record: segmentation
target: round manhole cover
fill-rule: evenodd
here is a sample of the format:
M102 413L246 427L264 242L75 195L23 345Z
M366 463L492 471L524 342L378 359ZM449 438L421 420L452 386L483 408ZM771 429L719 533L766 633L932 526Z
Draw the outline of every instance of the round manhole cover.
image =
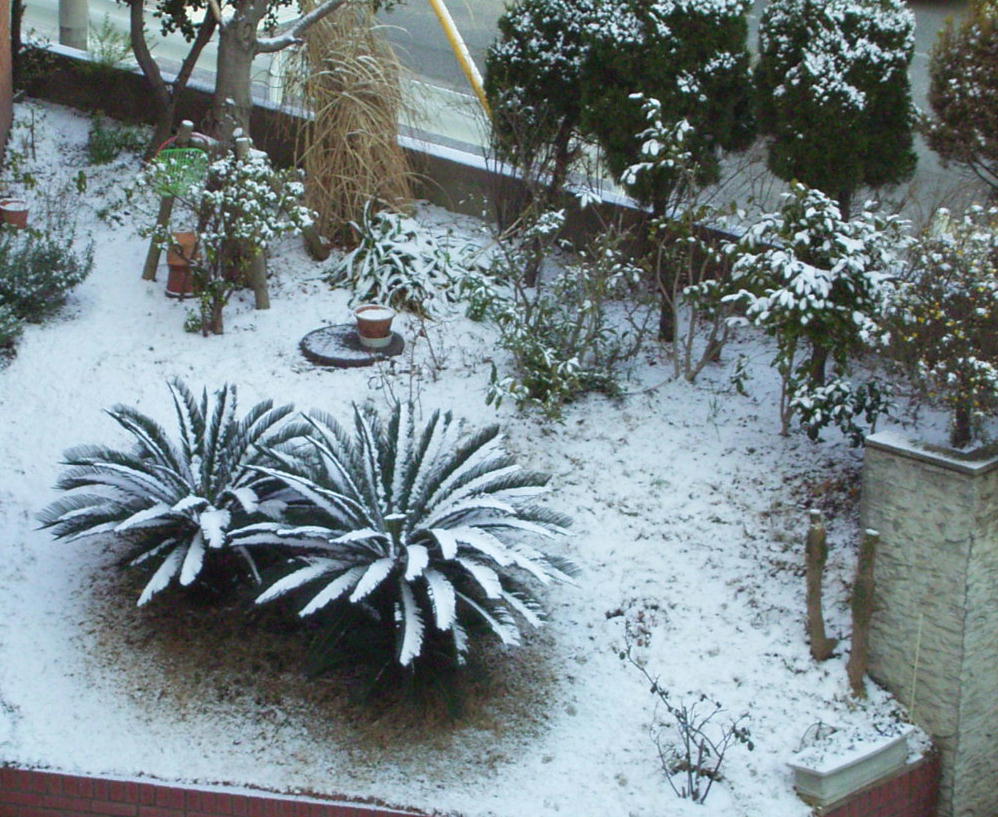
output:
M399 334L393 332L388 346L375 350L369 349L361 345L355 325L351 323L324 327L311 331L302 338L299 345L304 357L318 365L345 368L368 366L387 357L400 354L404 348L404 341Z

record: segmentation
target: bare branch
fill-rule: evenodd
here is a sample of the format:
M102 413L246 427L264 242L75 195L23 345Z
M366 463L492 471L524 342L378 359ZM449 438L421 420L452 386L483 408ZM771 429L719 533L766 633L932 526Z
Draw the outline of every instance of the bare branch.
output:
M272 53L302 42L302 34L309 28L337 9L346 4L347 0L328 0L311 11L301 16L290 24L279 36L258 39L255 48L255 53Z

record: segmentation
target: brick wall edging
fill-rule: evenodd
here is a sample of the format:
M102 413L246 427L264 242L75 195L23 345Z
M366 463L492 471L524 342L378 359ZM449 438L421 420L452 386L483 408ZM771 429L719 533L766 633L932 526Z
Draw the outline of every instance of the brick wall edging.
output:
M425 817L425 812L333 796L295 795L223 785L206 784L188 785L142 778L118 778L63 773L55 770L26 769L8 765L0 765L0 817Z
M894 774L875 782L835 803L814 810L817 817L934 817L938 814L939 787L941 772L941 760L938 751L933 750L918 760L909 764Z

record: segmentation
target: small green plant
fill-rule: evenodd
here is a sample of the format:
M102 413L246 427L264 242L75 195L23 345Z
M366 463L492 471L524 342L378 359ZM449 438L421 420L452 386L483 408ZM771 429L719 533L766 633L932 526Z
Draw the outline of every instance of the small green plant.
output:
M434 413L423 428L417 428L410 411L397 404L385 420L369 409L355 408L352 434L328 415L314 411L309 417L308 451L292 457L275 454L284 464L280 467L254 466L258 476L281 482L301 500L291 508L294 524L268 521L233 532L233 544L280 546L291 555L284 576L273 582L257 600L259 604L293 592L304 600L300 616L315 616L322 632L313 655L313 669L318 672L344 661L371 662L379 675L392 668L410 673L463 665L473 634L483 629L509 646L519 642L521 621L536 627L541 621L541 608L529 588L529 581L568 580L573 568L566 560L541 553L533 543L565 535L569 519L533 503L545 489L548 477L520 469L502 449L498 426L463 435L449 413Z
M252 580L259 581L256 563L247 550L231 545L229 530L257 520L276 517L285 504L270 494L271 483L251 467L264 461L263 445L277 451L297 433L294 423L278 427L292 410L291 405L275 408L270 400L257 404L240 420L236 419L236 387L225 385L216 393L213 407L204 390L199 401L179 379L169 383L180 433L177 441L171 440L160 425L135 409L119 405L109 411L110 416L136 439L136 448L129 452L93 445L80 446L65 452L66 470L56 485L68 493L39 514L43 527L50 528L56 537L70 540L92 536L105 536L129 546L128 565L148 568L151 574L137 602L140 607L175 581L186 587L197 582L218 592L243 571L236 571L232 555L241 556Z
M93 266L93 242L77 243L76 238L77 226L71 207L72 197L67 190L60 188L37 194L33 219L36 225L28 229L0 228L0 305L4 305L19 319L35 322L40 321L54 313L64 302L68 292L88 276Z
M23 323L11 306L0 302L0 354L5 353L10 353L13 349L16 341L23 328Z
M132 50L130 38L127 32L117 27L111 20L109 15L105 13L100 24L91 28L89 32L89 48L90 62L83 64L93 73L102 74L119 67L128 62L132 54Z
M967 446L977 435L982 419L998 410L998 208L971 207L958 221L940 210L934 229L920 237L913 248L911 272L898 288L891 309L893 349L929 398L939 400L952 411L951 444L955 447Z
M329 268L326 277L332 286L348 286L353 291L353 302L376 301L429 316L443 303L456 300L460 289L456 282L467 270L476 268L480 248L471 243L461 242L451 234L435 234L411 217L394 211L374 211L372 202L367 203L360 223L351 223L359 238L358 246Z
M122 126L108 123L102 115L98 114L92 117L87 146L87 150L90 163L95 165L108 164L118 157L122 152L137 152L144 149L148 140L141 129Z
M484 301L484 310L500 332L499 344L513 355L513 372L503 376L494 364L486 402L496 405L509 398L520 408L537 407L549 418L559 418L564 404L586 391L618 394L623 365L637 353L649 327L651 312L640 300L641 271L622 254L617 246L620 237L608 232L596 244L549 282L541 281L536 288L526 286L522 273L531 266L523 257L533 253L537 243L531 229L522 235L522 243L507 248L493 269L495 279L509 281L509 295L494 289L492 299ZM546 214L535 228L550 232L554 214L559 228L564 213Z
M254 150L244 158L232 151L208 164L205 178L178 185L176 176L179 165L150 162L139 174L138 187L161 196L167 183L179 206L184 208L197 223L197 240L189 258L196 291L200 293L201 326L203 335L224 333L223 313L230 297L246 279L252 268L274 241L286 235L298 232L313 222L313 212L301 204L305 189L296 170L275 170L266 154ZM175 245L169 229L144 229L139 232L146 236L152 235L164 250Z

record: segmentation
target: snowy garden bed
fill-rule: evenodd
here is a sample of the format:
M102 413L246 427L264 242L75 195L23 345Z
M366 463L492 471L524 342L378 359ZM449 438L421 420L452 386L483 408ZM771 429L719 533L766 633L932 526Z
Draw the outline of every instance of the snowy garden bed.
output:
M0 380L0 761L60 770L371 797L395 804L467 815L545 817L579 809L594 815L698 814L804 817L810 810L794 793L789 763L811 724L834 725L847 742L900 733L909 727L891 697L870 683L866 702L851 698L845 672L849 627L846 601L856 558L859 453L838 438L814 444L799 434L778 436L778 381L768 365L773 351L747 330L695 386L674 377L661 349L651 346L638 361L621 400L592 396L569 405L558 424L502 406L497 418L519 463L554 475L548 505L575 518L563 552L582 567L576 586L555 586L545 593L551 620L519 649L490 656L490 673L472 686L466 719L453 723L395 711L377 718L349 702L349 685L340 680L307 681L277 626L248 629L241 615L174 608L167 596L139 611L116 565L120 555L87 541L64 543L37 528L36 514L54 498L62 451L79 443L127 444L105 409L122 402L173 426L167 378L180 377L197 390L235 383L243 411L266 397L349 420L351 401L386 408L392 396L416 395L420 411L450 410L476 427L496 421L498 412L484 403L491 363L504 364L493 330L455 313L432 324L396 321L408 350L393 361L364 369L320 369L301 357L297 342L312 329L349 320L348 292L330 290L297 239L284 242L270 260L272 309L254 312L250 296L240 295L228 306L225 335L206 338L182 330L188 304L164 298L163 283L139 280L147 243L136 235L136 215L120 209L116 226L95 217L115 193L109 188L138 169L133 158L99 169L85 165L86 119L54 106L37 105L39 183L88 175L80 200L81 232L95 239L96 268L53 321L27 328ZM676 799L663 774L649 728L663 716L641 673L624 659L625 631L630 631L634 657L678 705L706 696L749 729L754 750L735 743L704 807ZM812 505L827 513L831 551L825 583L830 636L843 638L838 655L819 665L811 660L804 634L803 539ZM740 352L750 360L745 396L730 386L730 364ZM420 219L475 232L481 225L424 207Z

